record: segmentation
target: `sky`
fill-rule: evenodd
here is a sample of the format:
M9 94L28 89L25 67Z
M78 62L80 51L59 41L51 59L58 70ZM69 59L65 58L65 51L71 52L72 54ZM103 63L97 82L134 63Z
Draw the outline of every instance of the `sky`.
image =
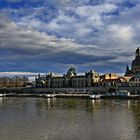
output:
M46 73L51 72L62 73L66 73L68 68L73 67L77 69L77 71L84 72L91 70L94 70L100 73L107 73L111 72L120 73L124 73L127 65L131 66L131 62L134 58L135 49L140 46L140 0L0 0L0 72L25 72Z

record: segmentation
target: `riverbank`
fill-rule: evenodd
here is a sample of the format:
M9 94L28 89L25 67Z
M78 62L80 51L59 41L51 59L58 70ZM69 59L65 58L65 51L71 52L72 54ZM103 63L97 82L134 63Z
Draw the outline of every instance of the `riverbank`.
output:
M55 98L53 97L58 98L83 98L90 99L90 94L72 94L68 93L70 94L58 93L60 94L2 94L3 97L29 97L44 98ZM136 100L140 100L140 95L132 95L128 96L112 95L109 96L105 95L101 95L100 99L121 99Z
M52 97L61 98L89 98L89 94L66 94L62 93L56 94L51 93L53 94L1 94L2 97L30 97L45 98L54 98Z
M121 99L134 100L140 100L140 95L133 95L125 96L117 95L113 96L115 95L109 96L103 95L102 94L101 99Z
M16 88L0 88L0 93L8 93L6 94L10 93L23 94L31 94L29 93L36 94L41 94L56 93L77 93L81 94L80 93L84 94L89 93L97 93L104 94L108 92L109 90L113 88L114 89L117 91L121 90L125 90L130 92L132 94L136 94L140 93L140 87L93 87L77 88L41 88L27 87L29 88L25 87L18 87Z

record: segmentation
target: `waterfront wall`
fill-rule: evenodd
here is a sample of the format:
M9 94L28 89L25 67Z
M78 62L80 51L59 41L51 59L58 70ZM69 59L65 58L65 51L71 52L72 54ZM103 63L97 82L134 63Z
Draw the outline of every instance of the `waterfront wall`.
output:
M0 93L24 93L22 94L27 93L31 93L35 94L40 93L50 93L55 92L55 93L59 92L72 93L74 91L78 93L94 93L92 92L97 93L107 93L110 89L112 87L89 87L91 88L87 87L89 88L2 88L0 89ZM124 90L131 91L129 92L134 94L136 93L140 93L140 87L117 87L119 88L115 88L113 89L120 90Z
M79 91L83 92L85 90L90 93L92 92L97 93L107 93L109 91L110 87L92 87L90 88L35 88L34 91L35 93L46 92L73 92L71 91L76 90L77 92L81 92ZM136 93L140 93L140 87L119 87L115 89L118 90L124 90L131 91L129 92L135 94Z

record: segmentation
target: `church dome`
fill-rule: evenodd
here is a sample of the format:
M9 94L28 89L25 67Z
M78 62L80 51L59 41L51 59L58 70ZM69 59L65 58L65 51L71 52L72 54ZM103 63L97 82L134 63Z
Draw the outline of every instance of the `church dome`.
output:
M67 73L67 76L72 77L72 76L76 76L77 74L75 68L70 68Z
M139 66L140 68L140 58L138 59L136 59L132 61L132 67L137 66Z

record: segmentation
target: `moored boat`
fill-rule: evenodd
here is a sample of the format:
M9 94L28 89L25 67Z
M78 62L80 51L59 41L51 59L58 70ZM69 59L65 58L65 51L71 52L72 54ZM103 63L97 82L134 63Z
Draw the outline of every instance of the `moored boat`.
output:
M116 92L116 95L119 96L130 96L131 95L129 91L125 90L120 90Z
M103 96L130 96L131 95L129 91L125 90L118 90L118 91L110 93L107 93Z
M53 94L45 94L45 97L50 98L52 98L56 96Z
M138 94L132 94L127 90L119 90L114 93L107 93L101 96L101 99L140 99L140 95Z
M4 97L6 95L4 93L0 93L0 97Z
M92 94L88 96L92 99L100 99L101 95L96 94Z

